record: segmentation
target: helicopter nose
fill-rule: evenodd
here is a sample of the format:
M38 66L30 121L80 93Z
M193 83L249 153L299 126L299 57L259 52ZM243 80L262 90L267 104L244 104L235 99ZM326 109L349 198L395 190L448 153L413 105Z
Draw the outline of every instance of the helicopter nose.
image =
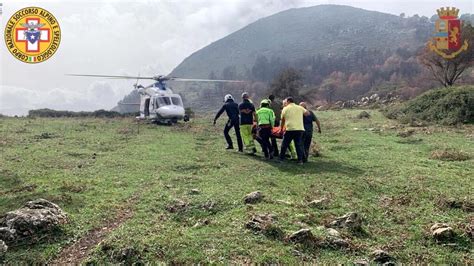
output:
M157 110L159 115L164 118L180 118L184 117L184 108L183 108L180 106L172 105L168 105L170 106L165 106L161 107Z

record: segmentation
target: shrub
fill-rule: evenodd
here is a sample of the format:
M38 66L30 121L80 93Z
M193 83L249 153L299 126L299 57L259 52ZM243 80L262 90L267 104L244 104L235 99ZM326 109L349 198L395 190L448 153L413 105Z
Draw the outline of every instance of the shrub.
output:
M460 123L474 123L474 86L470 85L468 86L444 88L429 91L411 100L404 103L397 104L390 106L383 110L385 115L391 119L398 119L403 122L408 123L415 120L421 120L448 125L452 125Z
M132 113L122 114L116 111L98 110L91 112L87 112L83 111L77 112L69 111L55 110L44 108L46 109L42 109L30 110L28 113L28 117L88 117L105 118L126 117L131 116L135 116L137 113Z

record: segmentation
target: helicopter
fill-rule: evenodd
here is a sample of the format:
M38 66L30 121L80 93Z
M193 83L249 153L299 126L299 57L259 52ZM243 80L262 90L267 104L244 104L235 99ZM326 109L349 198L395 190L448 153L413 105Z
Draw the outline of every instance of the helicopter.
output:
M162 75L148 76L150 77L130 76L104 75L76 74L65 74L69 76L91 77L100 78L123 79L136 79L136 83L133 85L135 90L140 94L140 103L118 103L121 105L140 105L140 114L136 119L149 119L157 123L166 124L170 125L181 120L185 122L189 121L189 115L185 114L185 110L181 96L177 93L174 93L171 88L167 86L166 82L169 81L192 82L223 82L240 83L244 81L236 80L222 80L200 79L195 79L181 78ZM143 79L150 80L154 80L155 82L147 86L138 85L138 81Z

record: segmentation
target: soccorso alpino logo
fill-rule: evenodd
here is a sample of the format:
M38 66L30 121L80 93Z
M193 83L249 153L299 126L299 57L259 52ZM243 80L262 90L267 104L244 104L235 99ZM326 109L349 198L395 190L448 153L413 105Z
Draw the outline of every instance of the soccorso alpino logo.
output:
M11 16L6 25L4 35L6 46L12 55L19 60L28 63L40 63L52 57L59 47L61 36L61 32L59 24L57 20L51 13L44 9L39 7L26 7L16 12Z

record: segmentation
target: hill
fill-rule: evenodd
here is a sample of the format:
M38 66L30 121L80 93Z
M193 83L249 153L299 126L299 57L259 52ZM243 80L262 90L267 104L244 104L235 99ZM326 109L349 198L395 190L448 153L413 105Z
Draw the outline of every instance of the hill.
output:
M390 49L394 50L400 47L408 47L414 49L423 44L432 30L429 25L429 21L426 17L415 27L408 19L393 15L346 6L334 5L319 5L313 7L290 9L259 20L207 46L189 56L171 72L171 75L195 78L208 78L211 73L221 76L224 69L230 66L235 66L237 71L240 75L245 75L246 71L250 71L259 55L269 58L275 57L289 61L321 55L327 57L342 55L362 50L381 50Z

